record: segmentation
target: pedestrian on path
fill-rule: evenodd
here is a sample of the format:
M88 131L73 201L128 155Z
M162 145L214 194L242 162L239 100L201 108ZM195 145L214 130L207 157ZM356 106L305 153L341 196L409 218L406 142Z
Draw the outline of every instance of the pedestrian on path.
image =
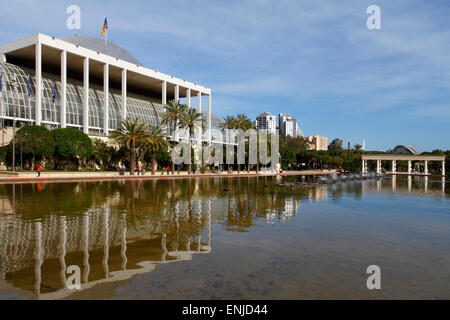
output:
M125 176L126 168L126 167L124 164L122 167L122 175Z
M171 174L170 173L170 166L168 166L166 167L167 175Z
M40 175L42 168L40 165L38 165L36 170L37 174L37 177L40 177Z
M140 167L139 163L137 163L135 171L137 171L137 174L139 177L140 173Z

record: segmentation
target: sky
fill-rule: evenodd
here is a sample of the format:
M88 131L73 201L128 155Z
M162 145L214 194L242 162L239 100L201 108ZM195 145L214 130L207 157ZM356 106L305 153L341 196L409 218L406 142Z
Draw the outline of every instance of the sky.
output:
M450 29L450 1L446 0L270 0L252 0L78 1L35 1L15 0L2 7L0 14L0 44L6 43L37 33L41 33L60 38L77 34L100 37L104 17L108 18L108 39L134 55L144 66L212 88L212 112L222 117L243 112L253 120L262 112L289 113L296 118L304 134L326 136L330 141L339 138L354 145L365 141L367 150L388 150L400 144L415 145L421 152L436 149L450 150ZM69 30L65 24L70 15L65 12L71 4L81 8L81 30ZM369 16L366 9L371 5L378 5L381 11L381 29L368 30L366 23Z

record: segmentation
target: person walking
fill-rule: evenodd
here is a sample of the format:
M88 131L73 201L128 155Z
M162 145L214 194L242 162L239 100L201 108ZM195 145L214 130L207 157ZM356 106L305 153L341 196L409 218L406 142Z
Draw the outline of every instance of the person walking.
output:
M40 177L40 175L42 168L40 165L38 165L36 170L37 174L37 177Z
M140 167L139 163L137 163L135 171L137 171L137 174L139 177L140 173Z
M126 168L126 167L124 164L122 167L122 176L125 176Z
M168 166L166 167L167 175L171 174L170 173L170 166Z

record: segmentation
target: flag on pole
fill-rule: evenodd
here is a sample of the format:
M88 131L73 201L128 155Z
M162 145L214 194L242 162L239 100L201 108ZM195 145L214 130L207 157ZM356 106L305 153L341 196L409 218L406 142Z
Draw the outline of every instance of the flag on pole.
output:
M105 36L105 32L108 27L107 20L106 16L105 18L103 28L101 34L103 36Z
M52 103L55 103L56 96L55 87L55 83L53 83L52 92Z
M29 98L31 95L31 77L29 74L28 79L27 87L28 93Z

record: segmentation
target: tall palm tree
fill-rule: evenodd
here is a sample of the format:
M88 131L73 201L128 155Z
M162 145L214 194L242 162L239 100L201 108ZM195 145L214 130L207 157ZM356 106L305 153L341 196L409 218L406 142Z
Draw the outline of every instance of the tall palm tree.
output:
M224 130L226 129L231 130L235 129L236 127L237 121L235 117L233 116L228 115L224 118L224 122L220 123L219 127ZM232 164L228 164L228 170L230 169L231 165ZM226 141L229 143L231 143L231 141Z
M194 128L198 125L202 123L204 124L206 121L203 116L201 112L200 114L197 110L191 108L187 108L182 114L181 118L180 119L180 127L183 128L187 128L189 133L188 143L189 145L189 151L191 150L192 144L191 138L194 133ZM191 170L192 166L189 158L188 169L188 173L191 174Z
M167 150L169 147L169 143L167 140L167 136L161 127L151 126L149 128L149 136L147 140L147 143L151 146L152 152L152 175L155 175L156 157L158 151L161 150Z
M170 100L165 106L166 111L162 114L161 120L161 124L164 125L173 125L173 139L174 143L176 143L176 139L177 129L179 125L179 121L182 115L185 111L187 109L187 105L181 104L178 102L180 101ZM172 174L174 174L174 164L172 161Z
M255 127L253 123L246 115L242 114L238 114L236 117L236 121L235 128L243 130L244 132ZM240 173L240 164L238 164L238 173ZM248 167L247 167L248 169L250 168Z
M115 142L124 143L126 147L130 150L130 174L134 176L134 171L136 164L136 145L141 143L147 145L148 141L149 134L147 130L147 123L141 123L137 117L133 120L127 119L121 121L121 125L118 129L111 131L110 138Z

